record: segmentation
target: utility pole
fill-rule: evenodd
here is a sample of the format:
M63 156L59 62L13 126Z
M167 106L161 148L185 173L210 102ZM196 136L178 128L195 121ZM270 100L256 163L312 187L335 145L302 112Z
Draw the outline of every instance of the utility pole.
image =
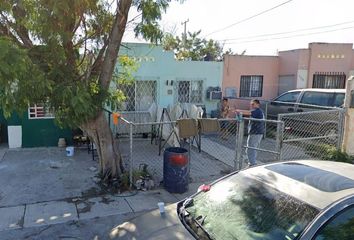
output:
M184 25L183 41L183 45L186 50L186 42L187 34L186 36L187 32L187 24L189 21L189 19L187 19L187 20L181 23L181 25Z

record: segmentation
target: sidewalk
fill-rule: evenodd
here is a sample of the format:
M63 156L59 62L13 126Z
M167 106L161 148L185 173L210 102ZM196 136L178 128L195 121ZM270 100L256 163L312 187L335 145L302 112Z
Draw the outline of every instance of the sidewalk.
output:
M128 192L120 195L104 195L97 197L87 199L79 198L44 202L7 207L0 207L0 237L4 232L11 230L46 226L55 224L105 217L109 216L143 212L148 210L157 209L157 202L163 202L167 205L181 200L188 196L192 195L202 183L191 183L189 186L189 191L183 194L171 194L163 189L159 189L145 192L140 191L131 193Z
M7 144L5 145L4 143L0 143L0 163L2 160L3 159L8 147L7 148Z

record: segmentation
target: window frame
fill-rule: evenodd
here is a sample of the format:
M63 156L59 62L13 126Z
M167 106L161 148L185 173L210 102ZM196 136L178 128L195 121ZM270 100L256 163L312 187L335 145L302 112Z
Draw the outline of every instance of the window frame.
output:
M309 105L313 105L325 107L332 107L333 103L333 100L335 96L335 94L334 92L330 92L312 91L305 91L302 95L300 100L299 103L302 104ZM309 98L308 94L321 94L328 95L328 96L326 104L322 105L324 104L311 103L303 102L305 99L306 101L305 97Z
M262 97L263 95L263 84L264 76L262 75L241 75L240 80L240 86L239 97L242 98ZM256 88L257 86L257 90L252 89L255 88ZM259 93L257 94L252 94L254 93Z
M346 93L337 93L339 92L335 93L333 100L333 107L342 107L344 106L345 94ZM342 104L338 106L337 105L337 97L343 97L343 101L341 102Z
M336 73L328 72L323 73L319 72L317 72L313 74L312 87L315 88L332 89L330 88L339 89L344 89L346 85L346 74L344 73Z
M28 118L29 120L44 119L54 119L55 117L54 113L48 109L50 109L50 108L44 104L35 104L28 107ZM44 112L41 114L37 112L39 112ZM41 115L42 116L37 116L37 115ZM34 112L32 111L33 109L34 111ZM34 115L36 116L31 116Z
M135 111L146 111L150 108L148 107L145 109L141 109L141 103L140 101L145 97L151 97L152 99L152 105L155 101L156 104L158 100L158 82L155 80L137 80L139 81L135 81L135 101L134 99L135 105ZM145 93L150 93L150 91L152 91L150 95L146 95ZM147 89L147 92L144 91Z
M316 235L320 228L324 226L328 221L338 213L347 208L347 207L354 206L354 193L349 193L348 195L344 197L339 200L334 202L329 206L322 210L320 214L315 218L300 236L299 239L309 239L314 240L314 236Z
M203 90L204 80L200 79L194 79L190 80L186 79L180 79L176 81L175 88L175 96L174 98L176 103L200 104L203 104L204 98ZM186 96L180 96L180 93L184 91L187 91ZM181 84L184 83L185 85L184 87L180 88L180 84ZM182 99L184 101L179 101Z
M148 110L141 110L141 105L140 107L138 98L139 99L141 100L141 98L147 96L147 95L141 93L146 93L143 91L139 91L143 89L150 88L152 88L147 90L149 91L152 90L152 94L148 96L153 98L153 102L157 102L159 97L158 90L159 86L158 85L158 81L154 79L145 79L143 80L135 80L134 82L130 83L120 86L120 90L122 90L126 99L122 102L123 108L122 110L127 112L146 111ZM147 86L143 86L143 84L147 84Z
M349 205L339 211L332 216L318 229L317 230L311 239L312 240L319 240L317 238L323 229L325 228L334 221L336 220L336 218L347 211L349 211L354 210L354 204L350 204L352 205Z
M301 94L301 91L294 91L292 92L288 92L284 93L281 95L277 97L272 101L276 102L280 102L293 103L297 103L299 98ZM282 101L278 99L284 96L289 94L298 94L298 95L295 101L294 102L290 101Z

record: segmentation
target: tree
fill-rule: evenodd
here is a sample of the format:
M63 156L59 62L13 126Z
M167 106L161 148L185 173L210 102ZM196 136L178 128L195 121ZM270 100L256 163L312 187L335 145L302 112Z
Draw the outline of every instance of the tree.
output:
M184 41L184 36L181 38L177 36L176 37L169 33L165 34L163 41L163 46L165 50L171 50L175 52L175 58L179 60L183 60L204 61L202 60L213 61L222 60L223 52L222 46L218 42L211 39L200 38L199 36L201 32L201 30L192 33L189 31Z
M113 91L110 87L112 80L121 78L114 76L120 46L126 27L130 8L134 6L141 15L141 20L135 27L135 34L155 43L159 42L163 35L158 23L162 14L167 8L171 0L119 0L115 1L91 0L3 0L0 4L0 106L8 117L12 111L25 111L30 104L45 103L49 105L54 112L58 123L64 126L79 127L89 135L96 145L99 157L101 175L106 182L116 178L122 173L120 154L102 107L108 102L116 102L122 99L122 92L118 89ZM120 62L123 67L129 68L133 64L128 58L121 58Z

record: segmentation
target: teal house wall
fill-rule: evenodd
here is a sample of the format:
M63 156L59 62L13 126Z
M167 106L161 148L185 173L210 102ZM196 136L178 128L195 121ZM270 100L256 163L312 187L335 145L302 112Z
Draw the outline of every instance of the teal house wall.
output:
M197 104L205 105L207 114L210 114L211 110L215 110L220 100L211 100L207 99L206 92L209 87L221 87L223 71L223 62L207 61L179 61L175 60L173 51L166 51L160 46L142 43L124 43L120 49L120 55L127 55L134 58L138 62L139 68L134 74L136 80L151 80L157 82L157 104L162 107L165 107L178 101L176 95L177 94L176 85L178 81L198 81L202 80L202 102Z
M1 143L5 143L8 142L8 135L7 126L22 126L22 147L26 148L35 147L43 147L58 146L58 138L65 138L67 144L70 145L72 144L72 133L71 129L66 128L62 129L55 124L54 119L28 119L28 113L23 114L21 118L17 113L13 113L10 117L6 119L3 115L2 111L0 109L1 139Z
M54 119L28 119L27 114L22 122L22 147L43 147L58 146L58 138L65 138L67 145L72 145L72 130L64 128L63 129L55 125Z

